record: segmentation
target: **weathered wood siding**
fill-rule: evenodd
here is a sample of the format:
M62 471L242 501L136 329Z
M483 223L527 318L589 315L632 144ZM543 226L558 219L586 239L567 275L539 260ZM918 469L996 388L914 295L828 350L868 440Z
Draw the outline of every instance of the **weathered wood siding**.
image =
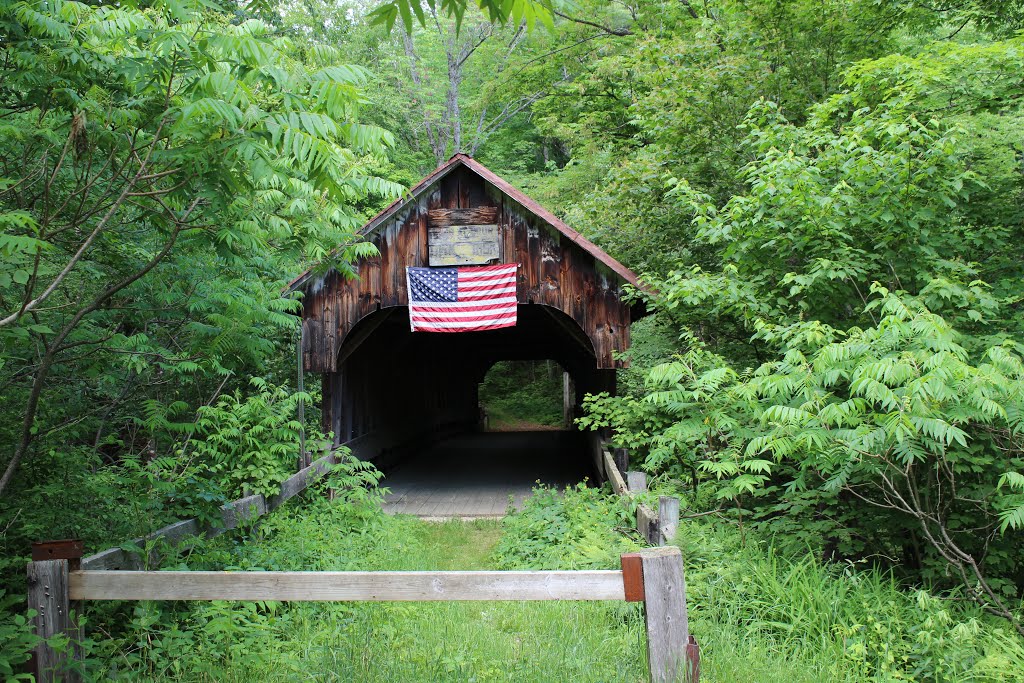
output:
M405 267L427 265L427 224L442 225L474 224L484 219L498 222L501 238L501 263L520 263L517 294L520 304L547 305L571 317L590 341L596 369L612 369L623 366L612 354L629 348L630 308L621 300L622 280L573 241L471 171L460 167L431 185L417 199L376 229L368 236L381 252L379 257L358 262L359 281L346 281L336 272L304 282L304 366L309 371L327 373L338 371L338 357L342 344L361 319L380 310L408 304Z

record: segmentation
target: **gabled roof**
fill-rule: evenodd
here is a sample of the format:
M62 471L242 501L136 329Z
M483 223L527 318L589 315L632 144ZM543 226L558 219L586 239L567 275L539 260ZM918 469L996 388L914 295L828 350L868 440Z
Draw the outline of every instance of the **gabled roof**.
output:
M460 167L464 167L472 171L541 220L554 228L611 270L626 282L635 286L639 283L636 274L618 262L596 245L502 178L472 158L459 152L410 189L409 193L395 201L367 223L357 233L366 237L393 216L418 199L424 192L438 181ZM310 268L297 277L283 290L286 293L299 289L312 275L314 268Z

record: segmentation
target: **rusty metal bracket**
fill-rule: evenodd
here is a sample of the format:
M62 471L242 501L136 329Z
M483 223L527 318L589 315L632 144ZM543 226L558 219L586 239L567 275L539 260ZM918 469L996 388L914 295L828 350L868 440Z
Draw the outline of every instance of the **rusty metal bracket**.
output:
M691 633L688 637L688 641L686 648L687 675L689 683L698 683L700 678L700 653L699 646L694 636Z
M64 559L69 560L69 570L74 571L80 568L80 562L84 552L84 545L82 541L77 539L63 539L32 543L31 557L32 561L40 561Z
M631 602L643 602L645 599L645 593L641 555L638 553L622 554L620 558L623 577L625 600Z

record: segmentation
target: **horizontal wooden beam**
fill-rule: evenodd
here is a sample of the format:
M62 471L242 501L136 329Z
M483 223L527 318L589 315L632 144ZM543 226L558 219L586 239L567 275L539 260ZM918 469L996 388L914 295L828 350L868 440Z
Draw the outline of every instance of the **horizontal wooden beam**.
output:
M456 209L433 209L428 211L428 225L440 227L463 225L486 224L496 223L498 211L496 207L481 206L472 208Z
M239 522L250 521L275 509L292 497L297 495L327 472L336 457L332 451L283 482L280 493L269 498L259 494L234 501L221 507L221 524L209 528L202 526L196 518L175 522L146 536L130 540L125 544L144 549L148 541L159 540L173 548L187 538L205 533L207 537L214 537L238 526ZM115 547L82 559L81 566L83 570L138 570L145 566L143 559L138 553ZM150 559L150 565L156 564L159 558L155 550ZM319 445L322 450L328 450L331 445L325 442Z
M605 448L602 453L606 475L612 486L616 494L621 495L629 495L629 490L610 453Z
M462 571L366 572L221 572L76 571L70 573L70 599L75 600L259 600L292 601L459 601L625 600L622 570L594 571Z

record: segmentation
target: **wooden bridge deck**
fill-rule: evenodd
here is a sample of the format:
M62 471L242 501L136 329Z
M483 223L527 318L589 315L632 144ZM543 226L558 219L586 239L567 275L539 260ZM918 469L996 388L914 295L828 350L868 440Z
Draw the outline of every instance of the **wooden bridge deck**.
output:
M409 514L428 519L503 517L511 501L519 509L537 482L560 487L577 483L593 475L578 433L551 431L547 432L492 432L463 435L443 441L387 472L382 485L392 490L385 500L384 510L391 514Z

